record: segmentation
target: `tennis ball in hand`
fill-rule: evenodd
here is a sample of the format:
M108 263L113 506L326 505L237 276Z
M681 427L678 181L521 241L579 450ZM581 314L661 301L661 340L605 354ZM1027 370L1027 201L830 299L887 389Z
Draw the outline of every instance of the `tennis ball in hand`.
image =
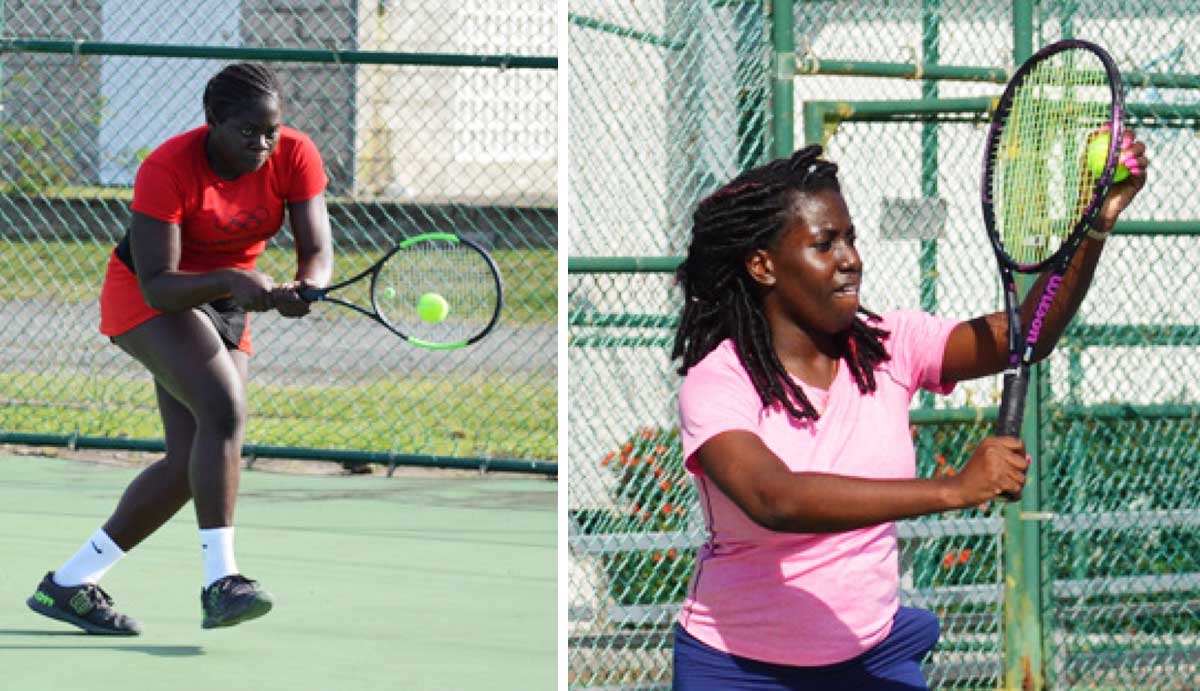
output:
M438 323L444 320L448 314L449 310L449 306L445 298L436 293L429 292L421 295L418 301L417 310L421 319L429 323Z
M1105 130L1094 135L1087 147L1086 154L1086 160L1089 171L1096 177L1102 174L1106 162L1111 139L1109 131ZM1118 163L1113 175L1113 182L1120 182L1130 175L1129 169L1122 163ZM1118 156L1122 153L1118 150Z

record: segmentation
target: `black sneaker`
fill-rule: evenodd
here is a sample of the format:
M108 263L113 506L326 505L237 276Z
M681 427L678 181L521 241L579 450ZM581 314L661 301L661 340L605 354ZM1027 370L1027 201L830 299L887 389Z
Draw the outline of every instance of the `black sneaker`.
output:
M204 615L202 627L206 629L232 626L261 616L269 612L273 605L273 597L256 582L237 573L219 579L206 588L202 589L201 596L202 608Z
M141 626L133 619L117 612L112 607L113 599L95 583L68 587L60 586L53 581L53 572L48 572L26 604L33 610L48 617L74 625L91 634L138 636L141 632Z

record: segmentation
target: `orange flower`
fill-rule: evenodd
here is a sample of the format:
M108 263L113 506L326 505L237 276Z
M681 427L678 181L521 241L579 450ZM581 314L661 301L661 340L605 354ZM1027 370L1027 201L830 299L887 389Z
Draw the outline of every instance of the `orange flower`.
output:
M663 556L661 552L654 552L652 555L652 561L656 562L660 562L662 560Z
M629 463L630 467L634 467L638 465L640 461L640 457L635 456L631 458L630 459Z
M622 455L627 455L631 453L633 449L633 445L628 442L623 445L621 449Z
M682 516L686 514L686 510L685 508L681 506L676 509L676 514L680 516Z
M601 466L608 466L611 462L616 456L616 452L609 452L603 459L601 462Z
M937 454L935 458L937 465L941 466L945 466L947 462L945 456L941 454Z
M677 553L676 549L672 548L671 547L666 554L667 557L671 559L675 559L677 557Z
M655 467L653 471L655 477L660 477L663 475L665 471L660 467Z
M955 563L955 555L953 551L948 551L945 555L941 563L941 569L947 570L953 567Z
M965 549L960 552L959 557L959 563L964 564L968 563L972 555L972 551L968 549Z
M652 514L651 511L648 510L642 513L641 519L643 522L647 521L651 518Z
M659 443L658 445L655 445L654 450L658 455L662 455L666 453L668 449L668 447Z
M673 509L672 505L670 503L666 503L662 506L661 510L664 515L670 515Z
M636 503L635 502L632 506L632 513L636 514L640 512L641 511L641 507Z
M663 491L668 492L671 490L672 486L669 481L663 481L659 486Z

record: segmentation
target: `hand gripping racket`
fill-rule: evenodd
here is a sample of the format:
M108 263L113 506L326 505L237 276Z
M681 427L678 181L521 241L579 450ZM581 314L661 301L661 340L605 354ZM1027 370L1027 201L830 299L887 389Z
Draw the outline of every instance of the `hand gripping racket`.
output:
M326 301L352 309L373 319L410 344L433 350L451 350L471 345L487 335L497 323L501 309L503 292L501 276L493 258L477 244L450 233L427 233L404 239L366 270L350 278L323 289L305 288L300 291L300 297L309 302ZM361 282L369 282L369 307L332 294Z
M981 192L984 221L998 262L1008 318L1008 360L996 434L1019 437L1034 350L1041 335L1042 324L1063 281L1063 275L1101 205L1111 185L1123 139L1123 94L1118 70L1109 55L1099 46L1082 40L1064 40L1045 47L1027 60L1011 78L992 116L983 163ZM1039 273L1048 269L1050 273L1028 329L1022 329L1014 272ZM1096 176L1088 170L1084 152L1092 137L1105 125L1111 128L1110 144L1103 172Z

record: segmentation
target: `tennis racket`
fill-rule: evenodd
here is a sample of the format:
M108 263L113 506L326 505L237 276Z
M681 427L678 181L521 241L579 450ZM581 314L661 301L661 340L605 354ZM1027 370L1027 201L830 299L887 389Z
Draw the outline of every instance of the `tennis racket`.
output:
M1123 139L1123 94L1119 73L1111 57L1100 46L1081 40L1064 40L1043 48L1026 61L1011 78L993 114L987 138L981 185L982 207L986 228L998 262L1008 319L1008 357L996 434L1019 437L1032 361L1043 323L1067 268L1110 188ZM1040 273L1049 269L1049 275L1030 324L1023 331L1014 273ZM1106 125L1112 130L1106 164L1099 176L1088 170L1084 153L1093 136Z
M499 319L503 292L501 276L493 258L477 244L450 233L427 233L404 239L362 273L323 289L303 288L299 296L309 302L328 302L343 306L370 317L410 344L431 350L453 350L476 343L491 331ZM364 285L369 289L369 298L356 303L346 297Z

